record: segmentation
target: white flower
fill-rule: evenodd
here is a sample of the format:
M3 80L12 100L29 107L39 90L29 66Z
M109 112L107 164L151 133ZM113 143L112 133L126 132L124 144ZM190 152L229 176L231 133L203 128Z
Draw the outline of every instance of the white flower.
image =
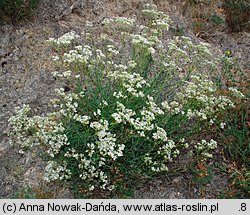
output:
M238 98L244 98L245 97L244 94L241 93L238 89L233 87L229 87L228 90L232 92L234 96L236 96Z
M153 138L156 140L161 140L165 142L168 141L167 135L165 130L163 128L157 127L157 132L153 133Z
M155 50L156 51L153 47L149 47L151 48L148 48L148 50L152 55L155 54Z
M221 129L224 129L226 124L227 123L221 122L220 125Z
M57 56L52 56L52 60L54 61L58 61L60 58Z
M69 78L71 76L72 72L73 71L68 70L68 71L63 72L63 76L67 78Z
M120 114L116 113L113 113L111 116L114 118L117 123L121 123L122 122L122 118Z

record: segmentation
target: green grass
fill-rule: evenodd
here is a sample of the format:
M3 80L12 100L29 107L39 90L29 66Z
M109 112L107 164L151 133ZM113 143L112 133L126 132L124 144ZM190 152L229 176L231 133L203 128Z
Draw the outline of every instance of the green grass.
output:
M26 1L22 0L0 0L0 17L4 20L8 20L12 21L13 24L23 19L28 18L37 7L39 2L39 0L30 0Z

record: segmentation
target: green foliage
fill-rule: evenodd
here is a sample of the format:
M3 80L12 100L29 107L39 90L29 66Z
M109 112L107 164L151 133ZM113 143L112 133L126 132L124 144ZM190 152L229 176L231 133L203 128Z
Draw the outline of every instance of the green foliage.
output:
M230 164L225 170L229 177L230 185L228 189L225 194L227 198L244 198L250 196L250 171L249 173L250 165L250 116L249 101L245 100L240 103L235 109L234 111L229 111L223 116L226 126L225 132L219 134L220 140L224 145L225 150L224 154L225 158ZM245 94L249 93L249 85L242 86L246 90Z
M13 24L14 23L15 23L21 19L25 18L30 16L32 12L37 6L39 2L39 0L26 0L28 1L22 0L0 0L0 17L6 20L11 20Z
M184 36L185 34L185 30L183 26L177 26L179 25L175 26L172 26L170 29L171 32L176 36Z
M244 198L250 196L250 176L249 172L250 164L250 111L249 107L250 89L250 81L248 78L248 71L240 69L237 64L233 63L235 59L232 59L230 51L227 51L223 59L224 64L224 68L223 79L226 80L226 86L235 86L239 89L246 95L245 99L240 102L234 102L238 104L234 110L234 111L229 110L219 118L224 121L226 126L223 133L218 130L214 132L219 133L219 137L220 141L223 145L224 151L224 160L228 162L228 166L224 170L227 175L229 179L230 185L226 191L224 191L223 198ZM231 93L226 90L225 89L225 94ZM237 96L235 99L238 100Z
M220 25L224 23L224 21L220 16L216 15L212 15L211 17L211 21L215 24L213 25Z
M25 184L17 191L16 191L12 197L12 198L17 199L49 199L53 198L53 193L49 192L45 187L33 187L29 185Z
M249 0L225 0L223 6L225 10L226 14L226 21L231 32L237 32L245 30L250 30L249 21L250 21L249 16L250 18L250 5Z
M203 186L210 182L211 182L212 178L212 168L205 163L203 162L198 161L196 165L190 169L193 175L193 181L198 185Z
M227 167L224 170L227 175L229 179L229 185L227 189L222 193L221 198L233 198L231 199L240 198L249 198L250 196L250 173L249 168L243 165L238 165L238 163L236 162L231 162L233 163L229 163Z
M238 165L244 165L248 168L250 168L250 159L249 161L250 155L250 134L249 127L250 117L249 112L250 112L249 108L249 104L247 107L247 103L240 105L242 106L237 107L237 109L233 112L229 112L225 120L227 124L227 128L221 137L226 144L225 146L227 150L228 154L228 157L230 157L230 160L236 161Z
M224 23L223 19L213 11L217 11L217 1L215 0L186 0L183 13L185 13L188 7L189 9L190 7L190 16L192 20L193 31L194 31L196 35L204 39L205 39L209 36L208 32L210 32L220 25L220 24Z
M230 173L231 182L232 182L231 186L235 189L237 190L236 193L237 196L242 197L250 197L250 173L249 169L245 169L247 168L243 166L242 168L237 169L233 169Z
M25 186L15 193L13 196L14 199L36 199L36 195L30 186L25 185Z

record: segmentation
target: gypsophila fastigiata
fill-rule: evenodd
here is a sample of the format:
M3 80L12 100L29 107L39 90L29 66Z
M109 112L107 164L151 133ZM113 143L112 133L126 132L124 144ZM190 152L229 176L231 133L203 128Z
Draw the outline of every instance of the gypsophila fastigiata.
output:
M44 116L32 116L32 108L27 105L16 108L16 114L9 119L10 135L13 142L17 143L21 152L39 147L46 155L47 164L45 168L44 179L49 182L57 180L64 180L72 182L73 186L81 186L90 192L96 189L110 191L119 187L122 179L139 174L145 176L168 171L170 166L184 153L191 152L203 160L211 158L218 144L214 139L190 141L190 128L194 127L211 126L219 125L220 130L227 129L227 124L218 117L227 109L234 108L235 104L229 94L243 100L244 96L237 88L228 87L229 95L222 94L220 89L213 80L213 71L219 74L221 70L220 51L211 48L209 44L195 41L185 36L174 36L166 39L163 33L169 30L171 22L170 17L158 10L155 5L146 5L142 13L144 17L141 23L135 17L131 18L120 17L104 19L99 29L100 34L93 33L96 27L87 21L85 30L80 35L72 31L56 39L51 37L48 41L55 53L52 57L52 61L57 65L57 69L51 73L68 87L56 88L56 98L52 99L50 104L53 111Z

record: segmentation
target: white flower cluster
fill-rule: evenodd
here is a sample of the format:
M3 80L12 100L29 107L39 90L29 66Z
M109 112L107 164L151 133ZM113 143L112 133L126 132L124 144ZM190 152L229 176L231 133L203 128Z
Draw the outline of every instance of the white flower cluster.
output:
M58 61L60 59L59 56L52 56L52 60L54 61Z
M93 27L93 23L89 21L86 21L85 25L87 29L88 28L92 28Z
M151 24L154 26L158 29L162 29L169 30L170 25L171 21L171 19L167 16L161 19L159 19L153 20L155 21Z
M66 63L70 64L73 63L81 63L85 65L87 64L87 63L91 58L93 54L90 46L86 45L84 46L78 46L74 47L76 48L75 50L71 50L67 53L64 54L63 58L63 62Z
M137 63L133 60L132 60L128 62L128 69L134 69L137 65Z
M212 56L212 55L209 49L207 48L211 46L210 45L206 43L202 43L201 41L201 43L195 46L196 50L197 48L197 53L198 51L200 55L204 57L208 56Z
M142 10L142 14L149 20L149 25L151 28L154 27L159 30L168 30L170 26L171 20L168 15L167 15L163 12L157 10L157 6L156 5L152 5L146 4L144 10Z
M108 128L108 121L106 120L102 120L101 118L100 122L95 121L90 123L90 127L94 129L95 131L95 135L96 135L98 139L96 142L96 144L100 153L100 155L104 157L107 156L111 158L113 160L115 160L123 155L123 151L125 147L125 145L123 144L116 144L116 140L115 136L117 135L111 133Z
M69 144L67 136L64 134L53 134L51 135L45 135L44 138L46 142L49 146L49 150L48 148L47 152L52 158L56 156L55 155L59 153L62 146L68 146Z
M132 73L132 74L126 71L127 69L127 67L122 65L121 64L120 67L121 69L121 65L123 69L123 71L112 71L108 73L108 77L114 80L116 80L120 81L126 93L128 93L136 97L144 97L144 95L141 89L145 86L148 85L144 79L137 73ZM123 92L120 92L116 93L117 96L122 95L119 97L122 97Z
M26 126L29 120L28 115L30 113L31 109L29 106L24 104L22 108L20 107L16 107L15 110L16 114L15 116L11 116L8 121L10 126L12 127L11 135L12 134L19 133L23 131L25 126Z
M77 101L79 98L83 98L83 94L79 95L74 93L70 93L66 94L62 89L57 89L57 93L61 99L52 101L56 107L62 108L58 112L58 113L68 118L70 118L81 123L87 129L89 128L95 130L96 142L87 144L87 150L83 148L82 153L78 153L75 149L69 148L67 152L64 154L65 158L73 157L79 162L78 166L80 170L81 174L79 175L83 180L88 180L89 184L89 189L92 190L96 185L96 181L98 181L99 187L103 189L109 189L113 188L109 184L107 173L102 170L104 166L108 166L110 162L115 160L119 157L123 156L123 151L126 145L116 143L116 135L111 133L109 130L108 125L109 124L107 120L94 121L90 122L91 118L86 115L82 115L78 113L78 105ZM97 111L93 115L97 117L102 115L101 110L97 109ZM103 101L102 104L106 106L108 105L106 101ZM100 157L100 161L96 160L96 156ZM58 102L60 106L56 105ZM57 150L56 146L54 150ZM49 174L47 172L47 177Z
M194 147L196 148L199 155L202 156L202 159L205 160L208 158L212 158L214 156L208 151L213 150L217 148L217 142L215 140L211 139L210 142L207 142L207 141L203 139L202 141L197 143Z
M234 96L238 98L245 98L245 95L238 90L237 88L233 87L229 87L228 90L233 93Z
M69 144L66 135L60 134L66 129L62 125L62 123L58 123L54 118L55 114L51 114L46 117L37 116L29 117L28 115L31 109L28 105L23 105L22 109L21 107L16 108L16 115L11 117L9 120L9 125L12 129L9 133L10 136L14 137L16 141L21 147L20 153L24 153L24 151L40 144L41 143L45 144L46 148L48 148L48 152L51 157L53 157L59 152L61 147Z
M160 115L164 114L164 112L153 102L153 98L149 96L148 97L148 102L146 102L147 106L138 111L141 115L141 117L133 118L137 115L135 111L132 110L125 107L122 103L118 102L117 103L117 107L116 112L111 115L115 119L116 123L122 123L126 124L127 123L131 124L140 136L145 137L145 132L147 131L151 131L155 128L155 124L153 122L159 114Z
M224 129L226 125L226 123L225 122L221 122L220 125L221 129Z
M111 53L115 55L118 55L119 53L119 52L117 49L116 50L114 45L107 45L107 50L110 54Z
M145 7L146 8L142 10L142 13L149 18L154 20L161 17L165 17L166 15L165 13L157 10L157 6L155 5L146 4Z
M145 37L141 35L137 34L134 35L130 35L132 36L132 43L136 45L141 45L143 47L149 48L153 46L155 44L149 40Z
M100 38L100 40L104 42L105 40L105 42L114 43L115 42L113 38L108 35L104 33L101 33Z
M163 134L161 130L159 127L157 131L158 133L159 134L154 137L160 138L158 139L164 138L165 140L163 145L158 149L156 154L152 153L151 154L149 153L145 154L144 159L145 164L151 168L149 169L153 172L157 172L168 171L168 165L167 167L168 162L172 162L172 158L177 156L180 153L179 150L175 149L176 146L174 141L172 140L168 140L164 137L165 135L163 131ZM161 137L162 135L164 136L162 137Z
M219 62L219 57L214 60L214 58L218 56L218 50L214 51L212 55L209 49L209 45L201 42L196 45L193 43L189 37L181 36L176 36L168 42L165 48L160 50L162 57L163 62L162 63L167 69L176 70L176 69L182 71L185 67L187 71L187 69L203 71L204 74L208 73L217 68L218 70Z
M70 70L68 70L62 73L60 73L57 71L52 72L52 75L55 77L64 78L69 79L72 75L72 71Z
M78 104L78 100L84 96L84 95L82 92L78 94L74 93L65 93L63 88L60 88L55 90L57 95L58 95L59 99L55 99L51 101L53 105L54 108L58 108L60 109L56 112L62 116L68 117L69 118L73 118L77 120L77 121L81 121L85 119L85 121L88 121L89 118L79 116L77 113Z
M124 17L118 17L114 18L107 18L103 20L102 24L106 26L107 27L114 27L118 30L128 30L132 28L133 26L134 28L135 23L135 19L128 18Z
M163 128L156 126L156 132L154 132L152 138L156 141L159 146L159 147L156 154L152 153L151 157L149 152L148 152L144 158L146 165L150 167L152 172L168 171L168 167L167 166L168 162L172 162L173 158L178 156L180 152L176 147L176 146L175 142L167 137L167 133L166 132Z
M168 139L166 132L163 128L157 127L157 131L154 133L153 134L153 139L157 140L161 140L165 142L169 140Z
M172 162L172 157L177 157L179 155L180 151L177 149L176 149L173 151L172 151L175 147L175 142L172 140L168 140L166 144L165 144L161 147L160 148L158 152L158 154L164 155L163 156L165 162L170 161Z
M110 162L115 161L119 157L123 156L123 151L126 145L122 144L117 144L116 141L115 135L110 133L108 126L108 120L102 120L98 121L90 122L89 127L95 131L95 135L97 139L95 143L87 143L87 147L84 151L84 153L77 153L75 149L69 148L67 152L66 152L64 156L70 158L70 157L74 158L79 162L78 167L81 174L78 176L84 180L84 181L88 181L89 190L93 190L97 185L102 189L107 189L111 190L114 187L109 185L110 182L107 175L103 169L111 168L109 166Z
M109 189L109 190L113 189L113 185L109 186L109 180L107 175L108 174L103 171L103 168L107 169L109 165L110 160L100 155L98 147L95 143L87 143L87 147L85 149L84 153L78 153L76 149L72 148L68 148L65 154L64 155L65 158L73 158L77 161L79 170L78 169L79 175L79 177L85 182L87 182L87 186L89 190L93 190L95 187L99 187L102 189ZM98 160L96 157L97 155L99 158Z
M178 103L180 102L174 101L173 101L169 103L168 101L165 101L161 103L163 109L173 114L177 114L182 113L182 108L183 108L182 104Z
M115 187L113 185L109 185L110 182L108 176L102 169L105 168L105 164L107 167L107 161L104 157L100 157L99 161L97 163L95 159L93 159L93 155L95 151L95 145L93 144L88 144L89 150L89 156L85 156L82 154L79 155L79 167L78 165L81 174L79 176L84 182L87 181L87 185L89 190L91 191L95 189L97 187L102 189L104 190L106 189L111 190Z
M149 106L149 110L153 113L157 115L163 115L164 113L164 111L158 107L154 101L154 98L150 96L147 96L148 101L145 103Z
M117 103L117 112L112 114L113 115L111 115L118 124L123 122L125 125L127 122L132 123L132 117L136 115L135 111L131 110L132 109L127 109L122 103L118 102Z
M58 46L62 46L69 45L75 40L79 38L81 36L77 35L74 31L71 31L56 39L54 38L49 38L48 42Z
M121 123L125 124L129 123L141 137L146 137L144 132L151 131L157 126L153 123L157 116L159 115L163 115L164 113L156 104L153 100L153 97L147 96L148 100L146 103L147 106L142 108L142 109L137 111L140 113L141 117L136 117L137 113L131 109L125 107L122 103L118 102L117 101L117 105L116 112L112 114L112 116L117 124ZM158 133L155 133L154 132L153 137L155 140ZM166 136L165 139L167 138Z
M88 143L84 153L77 153L77 151L73 148L68 148L68 150L64 155L64 157L69 158L74 158L78 163L79 173L79 177L85 182L87 182L87 186L89 190L93 190L96 186L102 189L107 189L112 190L113 186L108 184L110 183L107 173L103 170L109 168L110 161L111 160L104 156L100 156L98 146L94 143ZM98 157L99 159L96 158Z
M70 178L71 178L72 173L71 172L67 167L65 163L62 165L54 161L49 161L47 164L46 168L45 166L44 180L48 181L49 182L57 180L66 180Z
M162 103L162 107L166 110L176 114L180 113L187 116L189 119L193 117L197 117L202 120L208 120L212 119L214 121L218 112L225 109L234 107L233 103L230 99L225 96L217 95L217 88L213 82L209 80L206 76L202 77L197 75L193 75L190 77L190 81L185 81L185 85L182 87L181 91L176 94L177 101L173 101L170 103L166 101Z
M144 157L144 161L147 166L150 166L150 170L153 172L161 172L168 171L168 167L162 162L160 162L160 163L152 159L154 158L148 154L147 153Z

